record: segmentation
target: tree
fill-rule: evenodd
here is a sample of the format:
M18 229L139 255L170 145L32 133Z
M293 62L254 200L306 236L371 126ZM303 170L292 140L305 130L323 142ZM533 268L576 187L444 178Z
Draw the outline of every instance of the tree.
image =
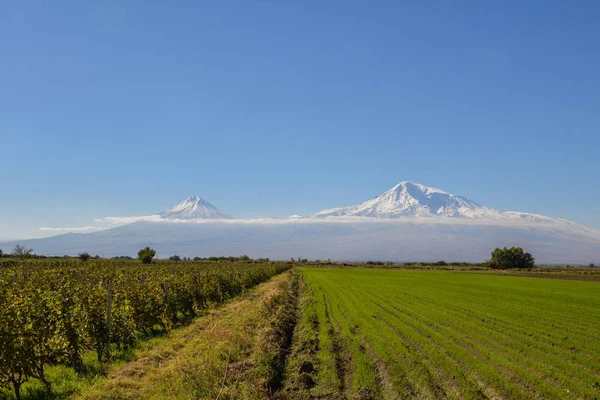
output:
M143 249L141 249L138 253L138 259L144 264L150 264L152 261L156 253L154 249L152 249L148 246Z
M521 247L512 247L509 249L505 247L503 249L497 248L491 253L491 258L485 265L493 269L503 269L526 268L534 268L534 259L530 253L525 253Z
M4 254L2 249L0 249L0 258L3 257Z
M79 259L85 262L86 261L91 257L87 252L83 252L78 255Z
M591 268L595 268L595 264L594 263L590 263L589 266ZM1 252L0 250L0 254L1 256Z
M29 248L24 245L16 245L13 249L11 254L17 257L28 257L32 255L33 251L33 249Z
M181 261L181 257L177 255L174 255L170 257L169 260L172 261Z

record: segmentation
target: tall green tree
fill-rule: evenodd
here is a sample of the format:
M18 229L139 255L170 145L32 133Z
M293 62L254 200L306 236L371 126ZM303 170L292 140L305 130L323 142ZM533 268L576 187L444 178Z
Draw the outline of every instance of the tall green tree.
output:
M141 249L138 253L138 259L144 264L150 264L152 261L156 253L155 250L147 246L143 249Z
M530 253L526 253L521 247L515 247L507 248L505 247L501 249L497 247L491 254L491 259L485 264L492 269L511 269L520 268L522 269L534 267L534 258Z

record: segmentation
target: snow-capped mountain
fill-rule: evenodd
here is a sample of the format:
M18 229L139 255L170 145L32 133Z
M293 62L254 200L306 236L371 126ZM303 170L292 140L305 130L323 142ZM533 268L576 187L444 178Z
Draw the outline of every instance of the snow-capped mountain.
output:
M442 190L404 180L379 196L358 205L324 210L312 215L316 217L329 217L342 216L388 218L419 217L433 217L479 219L502 220L525 220L535 222L568 222L560 219L540 215L517 212L505 212L485 207L468 198L448 193Z
M191 196L179 204L174 207L159 214L161 218L172 219L231 219L231 216L218 210L217 208L207 201L197 196Z
M485 218L498 219L500 212L480 205L474 201L463 197L448 193L442 190L407 181L403 181L382 194L361 204L347 207L324 210L314 215L316 217L339 216L356 216L386 218L411 217L429 217L436 216L458 218Z
M533 254L537 263L574 263L583 264L600 262L600 232L567 220L522 212L504 212L483 206L470 199L412 182L404 181L376 198L355 206L325 210L308 217L296 215L280 218L234 219L199 197L193 196L173 208L158 215L123 218L106 218L112 225L117 220L124 220L123 224L85 234L70 233L46 238L2 243L0 248L9 249L20 243L34 249L37 254L54 255L77 254L83 251L108 257L118 255L135 255L139 249L151 244L160 258L177 254L182 256L245 255L283 259L301 256L309 259L431 261L443 260L480 262L488 258L492 249L507 246L520 246Z

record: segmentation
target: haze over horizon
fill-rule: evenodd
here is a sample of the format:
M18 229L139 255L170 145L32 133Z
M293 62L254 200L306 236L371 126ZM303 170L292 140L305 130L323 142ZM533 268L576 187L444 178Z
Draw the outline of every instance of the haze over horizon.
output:
M600 155L600 76L600 54L595 51L600 3L589 2L573 5L532 2L425 4L399 5L388 1L373 5L340 2L289 4L246 2L234 5L182 3L179 8L133 1L101 3L8 3L0 5L0 49L8 62L0 63L0 137L3 190L0 199L0 240L50 236L59 232L40 228L86 228L99 218L152 215L164 211L192 195L199 195L226 213L242 218L311 215L324 209L349 206L377 196L405 179L459 195L496 210L529 212L566 219L600 230Z

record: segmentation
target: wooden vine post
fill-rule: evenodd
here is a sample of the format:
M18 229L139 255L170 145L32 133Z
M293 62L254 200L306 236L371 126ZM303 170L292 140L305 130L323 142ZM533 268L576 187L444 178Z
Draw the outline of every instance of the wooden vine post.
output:
M111 325L111 321L112 299L112 290L113 292L112 282L108 282L108 287L107 311L106 316L107 314L107 322L108 338L106 346L106 355L108 359L110 357Z

